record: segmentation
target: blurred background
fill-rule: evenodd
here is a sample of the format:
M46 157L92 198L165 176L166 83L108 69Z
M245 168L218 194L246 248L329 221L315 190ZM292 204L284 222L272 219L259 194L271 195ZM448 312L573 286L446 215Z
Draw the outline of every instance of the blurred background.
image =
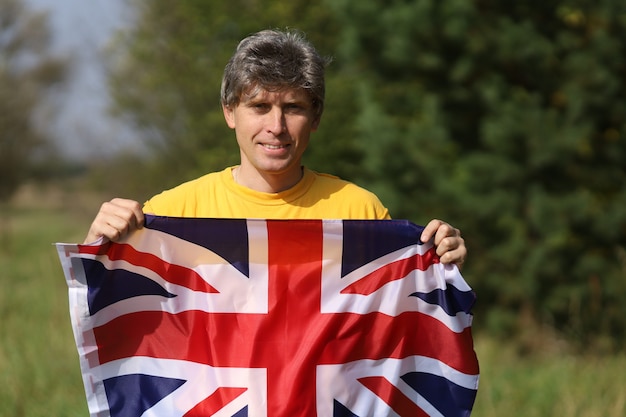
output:
M421 225L436 216L462 229L470 254L462 273L478 295L474 325L476 348L481 364L481 384L473 416L626 416L626 140L626 4L618 0L528 0L520 3L501 0L328 0L312 1L204 0L0 0L0 416L85 416L87 410L69 318L65 283L52 242L82 240L101 202L117 196L143 200L164 189L239 161L236 143L221 114L219 92L222 70L241 37L265 28L300 28L323 54L333 59L327 71L327 97L324 118L304 159L308 167L347 178L377 193L395 218L407 218Z

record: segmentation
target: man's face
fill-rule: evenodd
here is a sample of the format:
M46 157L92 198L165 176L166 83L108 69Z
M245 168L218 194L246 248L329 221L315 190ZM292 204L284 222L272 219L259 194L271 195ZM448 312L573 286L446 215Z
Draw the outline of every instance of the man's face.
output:
M301 174L301 158L308 144L310 135L319 126L319 117L316 115L309 96L305 91L298 89L288 89L275 92L261 91L254 97L243 96L241 102L233 108L224 107L224 115L229 128L234 128L241 155L241 163L240 174L247 176L241 180L250 180L255 176L271 177L292 187L299 179Z

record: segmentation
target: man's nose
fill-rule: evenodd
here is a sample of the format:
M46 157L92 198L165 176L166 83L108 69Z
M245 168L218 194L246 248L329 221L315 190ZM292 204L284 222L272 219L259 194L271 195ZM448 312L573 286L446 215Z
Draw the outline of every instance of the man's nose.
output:
M275 135L282 134L285 130L286 126L286 122L284 113L282 109L278 107L273 107L268 116L269 116L268 125L267 129Z

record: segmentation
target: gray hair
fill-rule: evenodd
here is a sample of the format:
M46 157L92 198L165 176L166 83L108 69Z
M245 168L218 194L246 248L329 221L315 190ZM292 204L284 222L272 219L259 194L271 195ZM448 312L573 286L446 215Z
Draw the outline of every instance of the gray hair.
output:
M261 89L269 91L279 91L286 88L303 89L308 93L317 116L321 116L324 104L325 92L324 69L328 61L322 58L312 44L299 32L293 31L263 30L247 37L240 42L235 52L225 67L221 87L221 103L227 107L236 107L244 94L254 97Z

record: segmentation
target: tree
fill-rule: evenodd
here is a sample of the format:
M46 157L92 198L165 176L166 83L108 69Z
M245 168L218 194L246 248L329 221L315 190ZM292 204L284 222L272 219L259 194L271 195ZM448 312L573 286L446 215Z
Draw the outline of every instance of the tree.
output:
M64 65L62 61L46 55L49 37L44 15L27 11L19 0L0 0L0 91L0 202L6 201L27 176L37 150L47 142L46 134L36 129L34 118L34 112L48 89L62 80Z
M359 179L379 192L397 216L424 219L442 217L463 228L472 255L467 270L479 295L478 311L487 316L489 329L520 334L528 322L549 323L584 346L603 344L608 339L623 341L626 337L626 310L624 304L626 261L626 140L626 105L623 99L626 93L626 22L620 2L608 0L593 3L564 1L507 2L495 0L393 1L383 9L369 2L348 0L331 2L341 21L343 53L338 63L350 72L360 74L362 98L355 121L367 160Z

